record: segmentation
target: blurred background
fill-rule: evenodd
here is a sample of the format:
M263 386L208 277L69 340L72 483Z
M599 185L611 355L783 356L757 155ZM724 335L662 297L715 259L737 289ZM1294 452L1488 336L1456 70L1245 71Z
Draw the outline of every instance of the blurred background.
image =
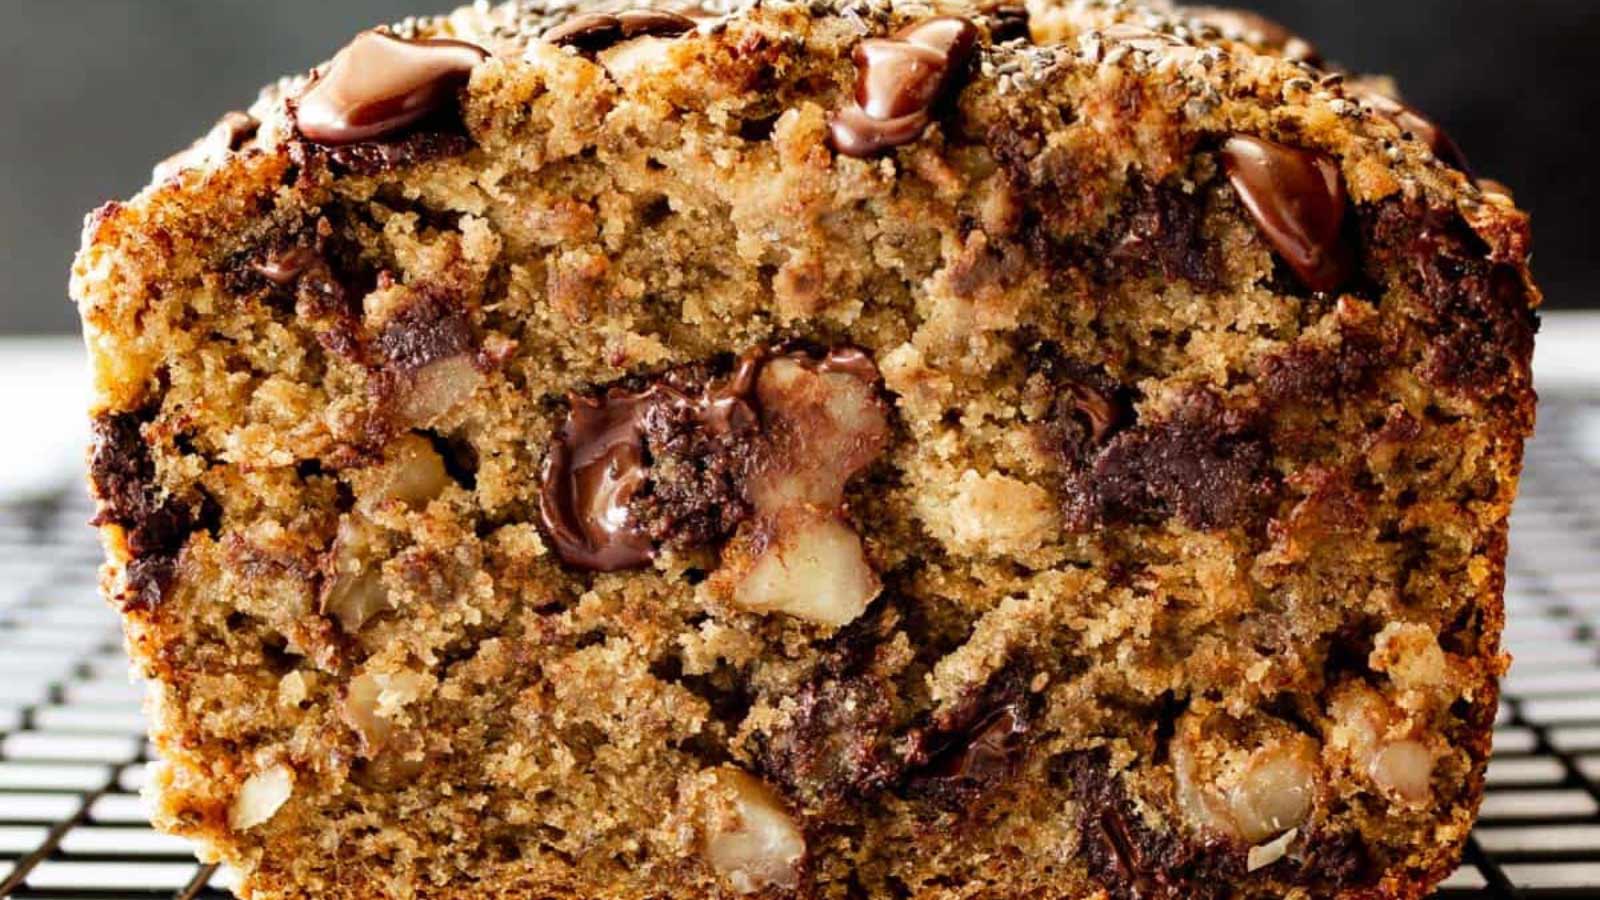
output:
M324 60L360 28L450 6L448 0L6 0L7 25L0 36L0 334L66 333L77 327L63 290L84 213L108 199L128 196L148 182L150 166L204 132L221 112L248 104L261 84ZM1330 58L1358 70L1395 74L1409 100L1440 122L1462 145L1478 173L1507 183L1535 217L1536 265L1551 309L1600 305L1600 232L1595 224L1600 205L1600 90L1594 50L1600 43L1600 2L1580 0L1237 0L1306 34Z

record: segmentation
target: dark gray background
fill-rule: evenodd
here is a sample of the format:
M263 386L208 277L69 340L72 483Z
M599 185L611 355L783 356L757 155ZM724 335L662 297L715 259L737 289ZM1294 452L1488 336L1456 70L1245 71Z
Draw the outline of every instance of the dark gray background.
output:
M4 0L6 25L0 32L0 332L65 332L77 326L63 290L84 213L107 199L129 196L148 180L150 165L206 130L220 112L248 104L261 84L326 58L358 29L455 0ZM1505 181L1536 217L1537 265L1551 307L1600 305L1600 243L1593 220L1599 214L1600 80L1595 61L1600 42L1600 2L1582 0L1245 0L1314 39L1327 56L1359 70L1394 73L1412 102L1428 111L1460 141L1479 173Z

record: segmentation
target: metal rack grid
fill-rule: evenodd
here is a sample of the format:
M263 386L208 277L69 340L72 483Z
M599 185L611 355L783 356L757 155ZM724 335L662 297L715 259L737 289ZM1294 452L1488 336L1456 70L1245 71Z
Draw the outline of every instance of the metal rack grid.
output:
M185 842L150 830L138 796L150 751L142 737L141 688L129 682L115 617L96 595L94 582L99 550L86 523L90 511L78 490L44 500L0 508L0 898L111 900L227 898L219 873L194 861ZM1461 869L1447 882L1440 897L1541 898L1600 897L1600 396L1556 395L1541 405L1541 434L1529 447L1523 494L1514 517L1507 595L1510 612L1506 644L1517 660L1505 687L1482 816Z

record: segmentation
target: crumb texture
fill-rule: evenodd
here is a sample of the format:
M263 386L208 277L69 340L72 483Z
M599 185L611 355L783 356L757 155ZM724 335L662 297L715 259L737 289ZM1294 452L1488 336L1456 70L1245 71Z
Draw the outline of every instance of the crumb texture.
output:
M159 168L150 188L90 215L72 277L96 380L91 480L109 560L102 580L153 693L158 823L237 871L242 898L795 897L1422 898L1455 866L1480 801L1498 686L1506 521L1534 411L1529 366L1536 320L1527 217L1383 81L1343 71L1275 23L1225 9L1068 0L1009 5L825 0L726 7L480 5L367 33L310 77L284 80Z

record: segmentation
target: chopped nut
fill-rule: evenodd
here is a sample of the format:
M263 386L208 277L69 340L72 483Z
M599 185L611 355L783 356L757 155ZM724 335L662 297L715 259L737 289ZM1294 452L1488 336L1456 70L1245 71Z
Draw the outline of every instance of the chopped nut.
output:
M1377 785L1409 802L1418 803L1429 799L1434 757L1425 745L1415 740L1406 739L1388 743L1372 757L1369 767L1370 776Z
M386 452L386 460L377 470L371 481L360 486L361 496L358 505L362 511L372 513L383 501L398 500L412 507L419 507L438 496L451 482L441 457L427 440L417 435L405 435L392 443Z
M776 794L761 781L736 768L724 767L715 772L719 803L711 804L706 813L704 853L709 863L739 894L750 894L769 886L790 889L799 886L800 866L806 851L804 837Z
M417 370L412 376L411 385L401 398L398 411L403 420L417 426L428 425L445 415L473 394L484 380L468 355L457 355L432 362Z
M1304 823L1311 812L1318 775L1315 748L1310 739L1302 737L1262 747L1253 753L1241 779L1228 792L1229 810L1238 832L1245 840L1254 843Z
M320 613L335 617L346 634L355 634L374 616L389 608L387 592L383 585L378 564L370 559L375 553L373 546L378 536L376 527L356 516L346 516L340 522L332 553L332 574L320 598Z
M1267 732L1252 751L1206 731L1204 717L1190 713L1181 723L1170 748L1176 777L1176 802L1185 819L1197 830L1214 832L1255 844L1306 823L1310 817L1321 776L1316 743L1302 734Z
M1298 828L1291 828L1274 840L1267 843L1251 847L1247 854L1247 872L1253 872L1277 862L1285 856L1288 848L1298 834Z
M425 687L424 675L412 672L391 673L363 673L350 681L342 708L343 717L361 738L365 755L372 757L382 751L395 735L395 718L404 706L418 698Z
M1434 760L1434 753L1412 734L1413 730L1399 710L1378 692L1363 684L1352 683L1340 686L1328 710L1334 723L1330 744L1344 755L1351 770L1366 775L1381 791L1410 803L1422 803L1429 799Z
M1060 531L1055 503L1043 488L997 473L982 476L968 468L957 481L932 486L920 503L919 514L937 538L953 551L967 554L1000 555L1031 551Z
M269 821L292 794L294 779L292 769L280 763L251 775L243 784L229 809L229 827L235 831L245 831Z
M783 516L764 553L757 557L734 591L734 602L747 609L763 612L782 612L820 624L840 627L858 617L880 590L880 584L867 559L860 539L849 526L833 515L806 510Z
M753 490L757 511L772 513L796 504L836 507L842 504L844 487L850 478L876 458L889 438L888 422L874 384L848 372L819 371L792 358L778 357L762 368L757 384L757 396L774 432L788 436L793 445L781 447L781 462L762 473Z
M300 671L293 671L280 678L278 689L278 700L280 705L287 707L295 707L306 700L308 693L308 687L305 676Z
M1369 663L1374 670L1387 673L1398 687L1404 690L1428 690L1446 685L1449 673L1448 662L1433 630L1423 625L1400 623L1390 623L1376 636Z
M888 421L874 379L864 378L860 372L809 363L793 357L777 357L762 368L757 383L758 398L772 432L781 436L772 463L760 472L751 492L760 523L746 530L724 556L723 580L733 582L733 603L759 612L781 612L823 625L839 627L859 617L881 588L859 537L843 518L844 488L849 479L876 458L889 438Z

